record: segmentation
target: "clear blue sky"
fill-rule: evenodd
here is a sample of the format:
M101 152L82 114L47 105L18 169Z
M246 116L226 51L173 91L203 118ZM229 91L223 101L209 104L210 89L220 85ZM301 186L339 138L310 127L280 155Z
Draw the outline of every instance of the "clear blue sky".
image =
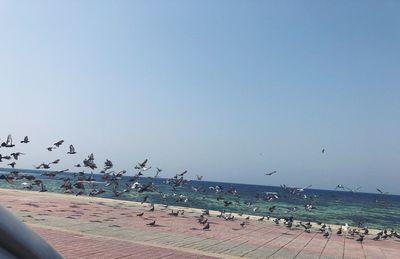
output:
M100 1L0 1L0 62L1 118L0 137L3 141L9 132L17 139L29 134L32 144L20 149L28 154L17 165L27 167L59 157L65 162L58 169L69 168L93 151L100 166L105 158L111 158L119 169L128 169L131 173L137 161L149 158L151 165L164 168L166 177L188 168L192 177L201 173L205 179L271 185L306 185L310 183L316 188L334 188L338 183L354 187L363 186L363 191L373 191L378 187L393 193L399 193L400 165L400 1ZM51 153L43 149L61 138L75 145L78 153L74 158L63 155L66 149ZM263 172L277 170L278 174L268 177ZM327 150L325 155L320 154L323 147Z

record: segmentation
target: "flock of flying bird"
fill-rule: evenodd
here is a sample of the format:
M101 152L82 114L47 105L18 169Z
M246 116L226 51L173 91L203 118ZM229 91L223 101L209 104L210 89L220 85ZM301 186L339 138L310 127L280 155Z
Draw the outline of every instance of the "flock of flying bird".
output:
M117 172L112 170L114 163L108 159L104 162L104 166L100 172L101 180L96 180L92 170L98 169L93 153L79 163L73 166L77 168L86 168L91 170L90 176L83 172L66 174L68 176L57 179L62 181L61 189L66 193L75 194L76 196L85 194L85 190L89 188L88 196L96 196L109 190L104 187L108 187L116 197L132 191L143 194L142 204L148 202L149 196L145 193L158 192L162 198L173 197L176 202L188 202L189 198L185 195L177 195L175 191L191 181L184 177L189 172L186 170L164 181L170 188L171 194L159 191L153 181L163 170L157 167L154 177L147 177L148 181L140 183L145 171L149 171L152 167L148 165L148 159L138 163L134 168L136 172L127 182L122 183L122 179L128 171L124 170ZM192 186L192 190L197 193L208 191L215 193L218 201L222 201L224 208L217 217L227 220L237 220L234 214L227 212L228 207L234 203L241 204L240 195L237 189L233 187L226 189L219 185L206 187L202 186ZM12 184L16 180L22 180L22 188L32 190L37 187L41 193L48 190L43 181L32 174L21 174L16 169L4 174L0 174L0 179ZM261 216L258 221L271 220L277 225L283 224L288 228L296 227L302 228L307 232L311 231L313 225L310 221L305 223L295 221L293 216L286 216L273 219L268 216ZM353 237L357 237L356 241L363 242L365 236L369 234L369 229L361 223L356 227L352 228L347 225L342 226L337 230L336 235L346 234ZM305 210L309 211L315 208L312 197L307 197L303 192L312 185L302 188L292 187L281 185L283 194L290 198L304 197L312 201L304 205ZM33 168L43 170L42 176L54 179L60 174L68 172L69 169L56 171L47 170L61 161L57 159L47 163L43 162ZM14 169L19 158L26 154L19 152L13 152L8 155L0 155L0 162L11 161L7 165ZM372 240L382 240L390 238L400 238L400 234L392 229L385 229L378 233ZM197 220L204 230L210 230L209 218L210 214L208 209L204 209ZM256 199L270 201L281 198L276 192L256 193ZM317 228L325 237L329 237L333 232L330 226L317 222ZM12 136L8 135L7 140L0 145L0 152L5 149L10 149L15 147ZM46 149L50 152L60 148L64 144L64 140L59 140ZM334 188L354 192L358 191L361 187L351 189L339 184ZM250 215L239 223L243 229L249 223ZM73 145L70 145L67 155L73 155L77 153ZM173 211L168 215L178 216L184 214L184 210ZM27 135L20 143L25 144L31 143ZM252 202L244 200L243 204L250 208ZM271 214L276 210L276 206L271 206L268 210ZM277 171L264 173L268 176L275 175ZM156 220L146 224L150 226L156 226ZM201 181L204 176L196 175L197 180ZM154 211L154 204L151 204L149 212ZM377 189L380 194L388 194L387 192ZM223 195L232 195L232 200L228 199ZM260 207L256 207L251 210L255 213ZM144 212L137 214L138 217L144 216ZM286 215L292 212L289 208ZM98 188L99 184L105 186ZM327 151L322 149L323 154Z

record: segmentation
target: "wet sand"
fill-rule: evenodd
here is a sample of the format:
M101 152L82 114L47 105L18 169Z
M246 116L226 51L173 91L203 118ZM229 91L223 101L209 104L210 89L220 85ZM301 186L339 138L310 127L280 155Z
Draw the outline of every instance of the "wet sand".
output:
M243 229L239 224L242 220L229 221L216 217L219 212L211 212L209 231L205 231L197 221L197 217L201 214L201 209L183 208L185 212L183 216L173 216L168 214L173 207L165 208L161 205L155 205L155 212L149 212L149 204L141 204L137 202L115 200L102 198L70 195L55 193L43 193L18 190L0 189L0 204L5 207L45 239L66 258L237 258L241 257L248 258L400 258L400 240L372 241L372 234L365 237L363 244L356 242L354 238L349 236L339 236L333 233L329 239L316 232L306 233L301 229L289 229L282 225L278 226L269 220L259 221L254 216ZM145 225L156 219L156 226L152 227ZM135 215L139 212L144 212L143 218ZM236 215L235 218L243 218Z

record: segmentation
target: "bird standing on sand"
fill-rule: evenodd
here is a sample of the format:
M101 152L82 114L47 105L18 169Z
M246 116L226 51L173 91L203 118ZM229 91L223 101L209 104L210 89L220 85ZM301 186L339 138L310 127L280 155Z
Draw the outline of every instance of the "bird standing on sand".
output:
M152 222L146 224L146 225L151 226L155 226L156 222L154 219Z
M207 222L205 226L204 225L203 230L209 230L210 228L210 224Z
M148 161L148 159L146 159L141 163L137 163L139 164L134 167L136 169L146 171L144 170L150 169L146 167L146 165Z

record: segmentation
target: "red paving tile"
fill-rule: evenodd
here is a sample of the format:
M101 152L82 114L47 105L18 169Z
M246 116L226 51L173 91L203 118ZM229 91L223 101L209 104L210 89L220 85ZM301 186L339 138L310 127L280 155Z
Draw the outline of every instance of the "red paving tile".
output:
M0 202L4 207L9 207L14 214L29 225L65 257L70 258L208 258L223 257L232 258L240 256L252 258L363 258L400 258L400 242L394 240L372 241L370 237L366 237L363 245L348 237L333 235L328 239L315 231L307 234L300 229L289 229L276 225L269 221L262 222L252 221L242 229L239 225L239 221L228 221L215 217L209 217L211 231L203 231L196 218L200 213L195 210L185 209L185 216L174 217L168 214L169 210L157 207L155 212L148 212L148 207L132 202L124 202L99 198L77 197L48 193L39 193L5 190L0 190ZM145 224L155 219L158 227L150 227ZM145 212L144 217L137 217L136 213Z

